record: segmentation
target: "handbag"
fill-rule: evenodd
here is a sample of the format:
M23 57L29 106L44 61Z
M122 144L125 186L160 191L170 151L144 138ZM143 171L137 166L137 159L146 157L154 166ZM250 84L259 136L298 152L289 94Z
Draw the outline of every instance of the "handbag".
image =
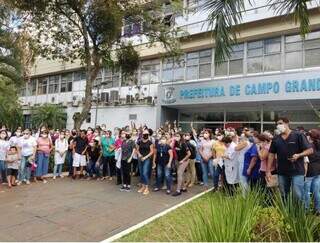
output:
M278 187L279 185L278 179L278 175L277 174L273 174L272 176L271 174L271 177L269 181L267 179L266 184L267 182L266 186L270 188L274 187Z

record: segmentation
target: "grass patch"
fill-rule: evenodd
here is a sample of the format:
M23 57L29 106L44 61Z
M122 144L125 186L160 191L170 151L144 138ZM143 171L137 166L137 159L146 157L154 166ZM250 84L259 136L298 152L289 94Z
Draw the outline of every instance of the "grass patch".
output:
M179 241L208 242L227 241L231 242L246 241L320 241L320 218L306 213L304 207L290 199L284 206L281 199L277 194L273 201L273 206L265 207L265 195L260 191L253 190L244 197L241 192L236 193L233 197L227 196L223 193L209 193L177 209L139 229L125 236L118 240L124 242L175 242Z

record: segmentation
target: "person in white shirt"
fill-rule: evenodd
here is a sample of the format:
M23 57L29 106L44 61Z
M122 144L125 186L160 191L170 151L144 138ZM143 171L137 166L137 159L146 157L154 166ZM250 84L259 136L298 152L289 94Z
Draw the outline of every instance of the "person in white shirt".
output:
M56 179L57 176L63 177L62 172L62 168L65 161L67 150L68 152L68 142L66 138L65 137L65 132L63 131L61 131L58 139L56 139L55 144L55 152L54 161L55 159L54 174L53 179Z
M21 155L21 161L19 170L18 181L19 179L18 185L19 185L23 182L25 182L28 186L30 183L31 169L31 165L35 160L35 156L37 148L37 143L35 138L31 136L31 132L28 128L23 132L23 136L18 140L18 147L20 151Z
M18 142L18 141L21 137L22 136L22 132L21 128L18 128L15 133L14 136L10 137L9 142L11 147L12 146L17 146Z
M10 147L10 143L6 140L8 135L7 134L6 130L0 130L0 170L1 180L2 184L5 184L7 182L6 169L6 165L5 161L7 153Z

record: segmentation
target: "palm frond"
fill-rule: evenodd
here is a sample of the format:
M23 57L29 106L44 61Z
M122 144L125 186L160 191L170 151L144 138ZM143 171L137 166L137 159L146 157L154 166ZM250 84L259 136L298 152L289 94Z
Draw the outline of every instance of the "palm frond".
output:
M245 10L245 0L216 0L214 1L210 0L206 0L202 6L202 10L208 12L208 16L209 28L212 29L213 37L215 41L215 59L217 63L223 62L228 56L229 59L232 48L232 45L236 43L236 33L233 27L241 23L243 11Z
M292 16L296 24L299 23L300 27L300 35L304 38L306 34L310 32L310 23L309 16L308 3L312 2L309 0L287 0L283 1L275 0L269 0L268 3L270 4L270 8L274 10L276 14L285 15L283 14L288 15L292 14ZM316 1L317 6L320 6L320 1Z

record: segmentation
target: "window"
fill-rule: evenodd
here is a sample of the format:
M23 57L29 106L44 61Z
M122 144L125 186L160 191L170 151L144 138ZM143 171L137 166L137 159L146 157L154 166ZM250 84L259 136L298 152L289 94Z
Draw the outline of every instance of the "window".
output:
M27 83L26 96L29 96L36 95L37 87L37 80L35 79L31 79L29 83Z
M46 94L47 94L48 78L49 77L41 77L43 78L39 78L38 81L38 93L39 95Z
M29 129L33 128L32 127L32 123L31 116L29 113L28 115L24 115L24 128Z
M98 73L96 78L93 83L93 86L96 87L101 85L102 81L103 70L100 70Z
M230 58L226 61L221 62L215 64L215 75L218 76L223 76L241 74L243 73L243 68L244 48L244 44L238 44L233 46L230 54Z
M129 77L122 76L121 83L121 87L132 86L138 83L137 76L138 76L137 73L136 73L131 76L127 76Z
M105 68L104 71L104 75L103 88L105 89L115 87L119 87L119 73L115 72L113 72L110 70Z
M91 113L88 113L86 120L86 123L91 123Z
M207 50L203 50L203 51L187 53L186 56L186 79L189 80L199 79L210 78L211 76L211 71L212 55L212 51L213 50L209 49Z
M20 96L25 97L23 96L27 96L27 90L28 84L26 84L22 86L20 90Z
M59 75L55 75L53 76L49 76L49 94L58 93L59 91L59 81L60 77Z
M291 69L302 68L303 66L303 43L301 38L300 35L296 35L292 36L286 36L285 39L285 69Z
M147 61L142 61L141 64L141 81L140 79L141 84L143 84L158 83L159 81L160 61L158 60L149 60Z
M163 66L162 81L165 82L175 81L184 80L184 60L182 59L175 60L171 58L169 58L164 61Z
M313 32L308 34L306 37L304 45L305 49L305 67L309 67L320 66L320 31L316 31L318 32Z
M248 58L247 62L248 68L248 73L252 73L272 71L277 71L281 69L281 37L276 37L278 38L273 38L259 41L249 42L248 45L248 49L247 54Z
M72 90L72 73L68 73L66 74L62 74L61 77L61 85L60 92L71 92Z
M124 19L123 35L126 37L130 37L134 35L136 35L142 33L142 23L137 20L132 19L134 18L128 17Z
M86 80L86 74L85 70L79 70L81 71L74 72L74 81L77 81Z

